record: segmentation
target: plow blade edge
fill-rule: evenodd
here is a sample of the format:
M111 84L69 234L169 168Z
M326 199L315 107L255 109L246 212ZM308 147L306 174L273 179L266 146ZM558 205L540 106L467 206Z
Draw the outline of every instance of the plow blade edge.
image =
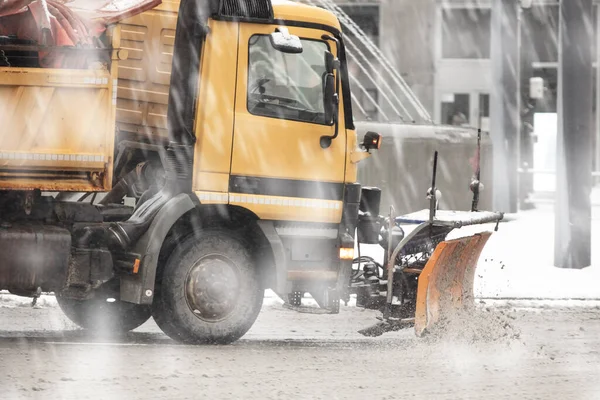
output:
M453 313L469 309L474 306L473 284L475 272L480 255L491 234L487 232L467 237L440 243L427 263L419 278L415 320L415 329L417 336L421 336L445 318L451 318Z

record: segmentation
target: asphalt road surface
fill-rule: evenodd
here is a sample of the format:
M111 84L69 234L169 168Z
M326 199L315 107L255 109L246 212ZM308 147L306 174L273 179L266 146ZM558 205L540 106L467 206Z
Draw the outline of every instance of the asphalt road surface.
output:
M438 399L600 399L600 306L590 302L526 308L524 303L499 305L482 304L478 313L449 327L446 336L416 339L410 329L374 338L362 338L356 331L375 322L374 313L344 307L339 315L310 315L291 312L273 301L266 304L254 328L240 341L230 346L185 346L176 344L161 333L152 321L123 337L92 336L76 328L62 316L60 310L44 301L40 308L17 306L0 298L0 399L394 399L415 398Z

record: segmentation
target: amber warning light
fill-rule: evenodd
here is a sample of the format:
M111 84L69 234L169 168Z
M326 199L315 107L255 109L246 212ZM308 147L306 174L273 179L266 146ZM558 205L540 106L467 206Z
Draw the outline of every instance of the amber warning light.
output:
M380 149L381 143L381 135L377 133L373 132L367 132L364 138L362 146L366 151L376 150Z
M340 250L339 255L341 260L353 260L354 258L354 248L340 248Z

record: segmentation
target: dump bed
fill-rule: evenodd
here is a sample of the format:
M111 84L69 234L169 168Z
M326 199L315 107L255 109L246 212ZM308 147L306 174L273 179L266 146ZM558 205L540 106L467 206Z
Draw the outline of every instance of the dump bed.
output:
M105 49L41 48L34 45L7 45L0 49L33 53L44 51L64 52L66 57L80 57L91 51L107 52L106 56L110 63L96 64L93 68L83 69L31 68L11 66L0 67L0 125L2 129L0 136L0 190L85 191L105 191L111 188L115 124L117 63L119 36L117 28L111 30L108 42L114 44Z
M108 191L112 185L116 125L117 85L119 62L127 58L127 51L120 48L121 39L119 21L151 9L159 4L161 0L100 1L17 0L0 5L0 130L0 190L85 191ZM137 74L143 80L147 70L135 68L135 58L128 68L121 70L127 78Z

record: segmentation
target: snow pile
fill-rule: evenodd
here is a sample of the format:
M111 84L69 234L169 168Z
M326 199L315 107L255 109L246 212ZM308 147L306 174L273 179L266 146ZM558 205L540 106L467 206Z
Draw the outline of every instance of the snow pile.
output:
M554 216L552 207L521 213L516 221L502 224L500 230L492 236L479 261L475 282L475 294L480 297L495 298L538 298L561 299L600 299L600 289L597 284L600 279L600 261L596 252L592 254L593 266L582 270L567 270L554 267ZM593 237L598 237L600 225L598 220L592 219Z
M4 292L0 291L0 307L7 308L32 307L33 298L22 297L10 294L8 292ZM58 306L56 299L53 295L43 295L37 299L35 306L39 308L56 307Z
M431 344L439 342L461 343L467 345L489 343L501 343L510 344L514 341L520 339L520 332L514 325L515 316L514 311L498 309L493 310L489 307L477 307L468 311L458 310L444 317L433 327L425 334L425 341Z

